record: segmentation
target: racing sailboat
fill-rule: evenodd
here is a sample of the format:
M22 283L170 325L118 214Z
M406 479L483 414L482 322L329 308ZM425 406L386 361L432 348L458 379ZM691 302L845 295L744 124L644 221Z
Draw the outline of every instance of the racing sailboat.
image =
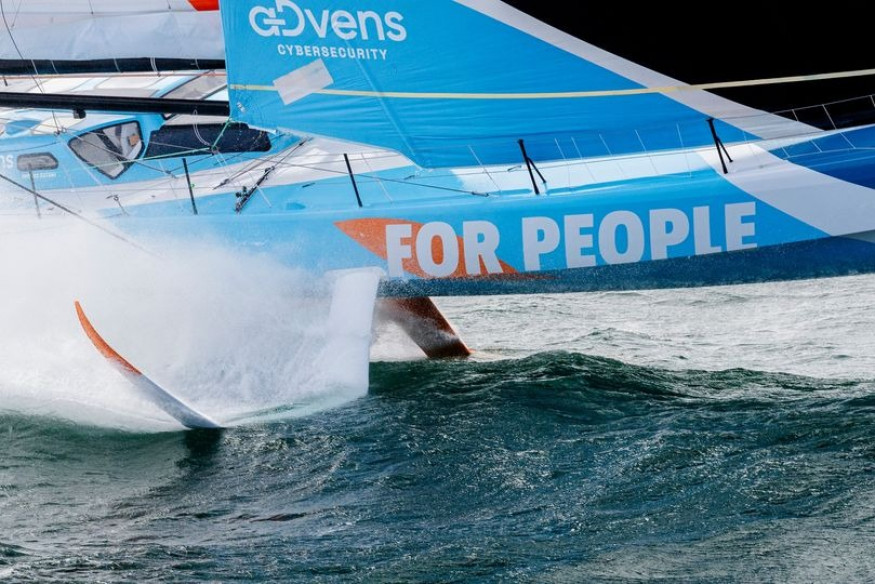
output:
M717 94L735 87L796 84L825 79L865 79L875 72L866 68L755 79L688 84L621 57L551 25L520 8L526 3L495 0L368 1L250 0L142 0L135 6L108 1L1 1L8 39L0 43L0 63L41 73L113 68L122 71L225 67L230 120L250 127L302 137L288 168L253 186L262 195L239 207L240 191L213 188L197 194L199 213L159 198L127 205L125 214L95 209L104 222L134 241L140 236L207 237L239 247L256 247L289 265L316 273L378 268L380 297L394 300L395 311L431 323L422 343L437 356L468 351L431 307L428 296L562 292L699 286L834 276L875 270L875 126L838 124L826 106L827 128L796 114L778 115ZM117 31L146 17L162 20L148 27L175 36L164 45L149 42L140 23L129 39ZM60 26L65 42L54 52L35 42L44 26Z
M258 186L270 203L235 210L234 193L204 194L211 212L195 215L159 200L132 206L123 218L108 217L121 231L214 235L237 244L259 244L290 264L320 271L376 266L386 271L380 294L394 296L528 293L700 285L833 275L873 269L872 163L870 146L875 130L867 126L822 129L801 121L754 109L665 76L580 40L498 0L434 1L425 6L382 0L354 9L343 3L279 0L223 2L160 0L123 4L106 1L3 1L8 33L0 46L7 72L30 65L36 72L92 70L109 61L120 71L181 65L171 57L185 55L186 67L223 64L228 72L230 118L256 128L290 132L316 142L333 163L300 179L291 172ZM63 33L57 47L34 42L50 28ZM157 44L148 29L174 38Z

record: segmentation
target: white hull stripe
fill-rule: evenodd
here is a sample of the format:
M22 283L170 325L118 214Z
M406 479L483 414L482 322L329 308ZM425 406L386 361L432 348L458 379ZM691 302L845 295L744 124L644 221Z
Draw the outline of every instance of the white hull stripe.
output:
M875 230L875 191L869 188L844 181L782 159L755 144L734 146L728 149L733 162L729 166L729 173L723 176L727 181L761 201L832 236L842 236ZM716 171L722 174L722 168L716 148L700 152L700 156Z

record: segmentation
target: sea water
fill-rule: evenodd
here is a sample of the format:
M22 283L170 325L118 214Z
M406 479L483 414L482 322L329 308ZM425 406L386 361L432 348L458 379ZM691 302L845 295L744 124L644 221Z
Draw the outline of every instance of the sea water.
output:
M279 269L259 256L215 255L208 249L163 254L159 263L98 239L85 255L76 255L59 234L57 247L5 245L0 265L6 276L0 318L0 582L871 582L875 563L875 276L690 290L440 299L436 301L476 353L468 360L426 361L393 325L378 323L365 343L371 366L352 378L313 364L320 347L332 346L330 289ZM211 414L227 419L270 411L220 431L185 431L148 403L134 402L124 383L81 334L71 304L80 299L102 335L140 368Z

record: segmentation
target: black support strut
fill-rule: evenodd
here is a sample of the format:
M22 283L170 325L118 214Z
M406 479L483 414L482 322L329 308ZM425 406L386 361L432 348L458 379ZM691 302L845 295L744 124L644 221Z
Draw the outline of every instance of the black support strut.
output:
M532 184L536 195L540 195L540 191L534 176L533 170L537 173L543 183L546 184L546 180L540 172L532 159L528 156L523 139L519 139L518 142L529 173Z
M187 183L192 207L194 215L198 215L198 211L196 205L195 198L193 190L193 186L190 175L189 169L186 158L183 158L182 160Z
M82 117L86 111L102 111L137 113L184 114L228 117L230 113L229 101L186 99L147 98L124 96L94 95L76 94L72 95L8 92L0 92L0 108L25 108L63 110L72 110Z
M348 155L344 152L344 157L350 178L351 178L352 183L359 208L361 208L363 205L357 185L357 184L351 165Z
M709 118L707 120L720 160L722 168L724 174L728 174L728 168L724 159L724 154L730 163L733 161L721 139L719 137L716 131L714 120L714 118Z

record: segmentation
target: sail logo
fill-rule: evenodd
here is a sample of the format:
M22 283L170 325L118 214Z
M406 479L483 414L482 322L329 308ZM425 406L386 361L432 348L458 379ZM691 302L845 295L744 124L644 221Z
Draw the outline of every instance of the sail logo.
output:
M356 39L400 42L407 39L407 31L402 22L405 18L398 12L392 11L381 14L374 11L358 11L354 14L345 10L325 10L315 12L309 9L303 9L291 0L275 0L275 7L255 6L249 11L249 22L252 29L261 37L299 37L309 32L315 33L318 38L325 40L332 35L341 40L348 41Z

